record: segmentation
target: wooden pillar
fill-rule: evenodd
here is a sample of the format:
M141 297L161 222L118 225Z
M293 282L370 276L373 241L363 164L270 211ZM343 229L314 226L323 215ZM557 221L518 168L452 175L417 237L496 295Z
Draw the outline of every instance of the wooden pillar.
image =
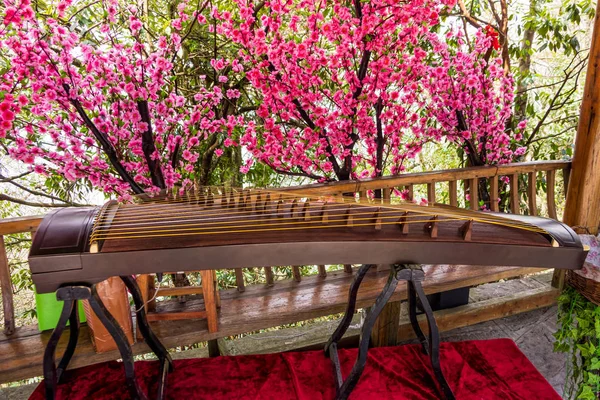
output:
M211 270L203 270L200 272L202 280L202 289L207 318L208 326L208 331L211 333L217 332L218 328L217 299L216 301L216 288L214 284L213 274Z
M575 149L569 181L564 218L565 223L575 228L576 232L597 234L600 221L600 208L597 203L600 199L600 1L597 6L583 97L577 133L575 141ZM555 273L553 284L560 287L564 273Z
M394 346L397 344L401 307L401 301L394 301L386 304L375 322L371 335L371 345L375 347Z
M14 305L13 298L12 284L10 276L9 266L4 243L4 237L0 234L0 287L2 291L2 298L4 317L4 333L7 335L12 335L15 331Z

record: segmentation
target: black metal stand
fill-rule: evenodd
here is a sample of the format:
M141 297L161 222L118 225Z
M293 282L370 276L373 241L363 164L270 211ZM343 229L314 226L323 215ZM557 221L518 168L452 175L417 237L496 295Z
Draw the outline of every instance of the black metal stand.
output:
M76 286L65 286L57 290L57 299L63 302L63 309L57 325L50 338L44 354L43 367L47 400L54 400L56 396L56 388L61 379L76 348L79 332L78 300L88 300L93 310L114 340L120 352L125 372L127 389L133 399L146 400L146 395L142 392L135 379L133 353L125 335L118 323L105 307L97 293L95 284L91 286L80 285ZM167 375L172 369L172 361L168 352L150 328L147 320L142 297L138 286L134 278L130 276L120 276L132 295L136 308L138 325L145 341L159 359L160 367L157 399L164 398ZM57 369L55 363L55 354L59 339L66 327L68 319L70 323L70 335L68 345Z
M429 355L436 380L443 395L448 400L454 400L455 398L443 375L440 364L439 349L440 344L439 333L432 310L426 297L421 284L424 274L420 266L409 264L396 264L391 266L388 280L381 293L377 298L373 307L364 320L360 339L358 357L348 377L344 381L337 352L337 345L348 328L355 310L358 291L364 277L373 264L365 264L359 269L350 287L348 304L343 318L325 346L325 353L332 360L337 387L336 400L346 400L358 382L366 364L367 354L372 329L378 316L393 294L400 280L407 280L409 309L409 313L411 324L423 348L424 353ZM429 338L425 337L417 321L417 295L427 318L429 327Z

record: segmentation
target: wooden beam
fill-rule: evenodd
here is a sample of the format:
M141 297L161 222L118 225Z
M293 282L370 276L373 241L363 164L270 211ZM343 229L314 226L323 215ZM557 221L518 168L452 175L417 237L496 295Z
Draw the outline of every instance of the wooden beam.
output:
M598 226L600 222L600 207L596 206L600 198L600 64L600 2L598 2L594 24L587 71L577 133L575 141L575 147L565 209L564 222L571 226L575 226L579 232L588 232L594 235L598 233Z
M439 330L443 332L492 320L530 311L555 304L560 293L558 289L550 287L543 287L505 296L493 298L489 300L481 301L449 309L441 310L434 313ZM398 341L404 341L416 337L409 320L406 316L399 322ZM420 315L418 319L423 332L427 332L428 326L424 315Z
M598 2L596 10L584 90L575 142L574 154L570 170L563 168L564 186L568 186L563 221L568 225L574 228L576 232L597 235L600 222L600 208L596 206L600 196L600 168L598 155L600 151L600 14L600 2ZM555 270L552 282L553 287L563 288L565 280L565 271Z
M42 214L37 216L32 216L12 218L0 219L0 235L5 235L18 233L31 232L35 231L41 222L44 216Z
M185 286L183 287L170 287L160 288L158 292L157 297L161 297L163 296L168 297L173 296L194 295L198 295L203 293L201 286Z

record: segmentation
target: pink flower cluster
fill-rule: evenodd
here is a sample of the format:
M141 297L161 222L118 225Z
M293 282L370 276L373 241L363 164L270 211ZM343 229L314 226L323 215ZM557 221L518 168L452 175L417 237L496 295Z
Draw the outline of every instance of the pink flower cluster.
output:
M122 195L131 191L131 186L117 173L108 153L113 153L136 184L145 190L157 190L149 172L149 162L158 162L166 187L190 183L202 143L207 137L216 133L230 134L239 120L235 117L217 117L214 110L226 96L240 96L237 91L227 91L224 83L207 83L199 88L191 100L178 93L174 83L174 67L172 60L180 48L182 30L172 27L172 35L158 37L154 43L144 43L140 38L143 25L135 8L114 0L89 3L99 17L98 28L89 33L95 39L91 41L61 23L77 10L69 1L60 1L55 9L56 18L37 17L29 0L5 0L5 14L0 27L0 47L11 66L0 75L0 140L7 144L11 157L30 165L37 172L45 174L60 174L70 180L87 179L94 186L108 193L115 192ZM172 24L181 28L189 20L184 3L179 16ZM148 132L153 139L154 151L146 155L144 136ZM144 104L148 107L149 118L143 118ZM122 25L120 21L124 16L129 24Z
M488 163L505 162L513 156L507 146L511 141L510 132L505 132L505 122L511 113L513 82L499 67L499 59L483 60L492 42L482 33L477 36L475 51L465 51L459 34L452 33L448 37L460 43L453 48L431 28L439 24L439 13L454 6L454 0L416 0L405 2L375 0L367 2L269 0L261 8L250 0L236 0L238 12L223 16L219 31L241 46L240 55L249 68L245 74L260 98L256 122L247 123L241 142L259 160L282 172L297 172L323 180L358 178L404 171L404 160L415 157L425 142L447 140L459 142L471 140ZM457 110L465 114L467 129L458 129Z
M415 158L425 143L449 140L477 154L482 163L507 162L524 150L511 151L525 126L519 126L516 133L505 130L513 102L513 82L493 56L493 37L481 31L472 41L475 49L469 52L460 33L452 32L445 37L438 35L439 15L454 7L454 0L381 0L361 1L271 0L264 1L236 0L232 10L206 9L206 15L200 15L184 1L179 4L168 35L149 39L137 9L116 0L88 1L98 17L89 33L75 30L63 23L77 10L70 0L59 0L52 17L36 15L29 0L4 0L4 14L0 28L0 48L11 66L0 74L0 140L7 145L10 155L42 174L60 174L70 180L85 179L107 193L126 194L133 185L122 177L115 159L138 186L146 190L158 189L151 169L158 165L166 187L191 185L205 139L219 135L223 147L243 145L253 157L240 168L247 173L256 159L280 172L297 174L324 181L402 173L407 159ZM181 41L191 24L205 24L205 29L230 40L240 49L234 57L210 59L215 79L199 76L200 85L192 95L177 92L173 61L181 47ZM259 106L253 115L244 117L216 112L225 101L236 102L242 94L241 87L231 84L243 78L250 82L250 99Z

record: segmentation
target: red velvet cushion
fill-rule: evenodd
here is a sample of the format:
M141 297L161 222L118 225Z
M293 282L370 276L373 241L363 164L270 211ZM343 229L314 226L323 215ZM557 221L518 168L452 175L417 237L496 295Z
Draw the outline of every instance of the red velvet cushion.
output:
M306 400L333 399L335 394L332 364L322 351L311 351L258 355L252 355L180 360L174 362L175 369L169 376L167 394L168 399L301 399ZM457 399L545 399L560 400L560 397L510 339L496 339L492 340L443 343L441 349L442 369ZM422 354L418 344L385 348L374 348L369 351L366 368L350 399L439 399L428 357ZM121 363L109 362L67 372L64 383L60 385L58 399L128 399ZM150 385L150 399L155 398L158 368L157 361L136 362L136 373L142 389L147 392ZM344 377L349 373L357 354L357 349L343 349L339 351ZM44 399L43 381L29 399Z

